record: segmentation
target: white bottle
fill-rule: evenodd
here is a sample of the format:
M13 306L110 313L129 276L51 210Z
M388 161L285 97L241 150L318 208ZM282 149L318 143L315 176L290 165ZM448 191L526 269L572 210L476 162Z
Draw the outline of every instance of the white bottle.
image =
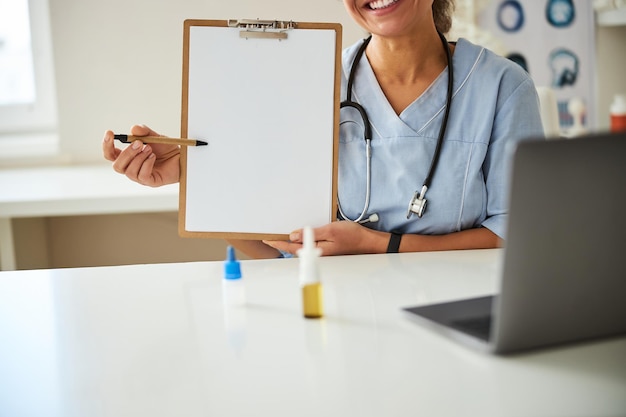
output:
M622 132L626 131L626 95L622 94L616 94L610 107L610 132Z
M319 318L323 317L323 297L322 286L319 275L318 266L318 259L321 254L321 249L316 248L312 229L306 226L303 231L303 247L297 253L300 262L299 266L300 282L302 290L303 314L305 318Z
M574 97L569 100L567 108L573 120L573 125L568 129L564 132L563 136L568 138L572 138L584 135L588 133L588 130L584 127L583 123L583 119L586 114L586 107L584 101L578 97Z

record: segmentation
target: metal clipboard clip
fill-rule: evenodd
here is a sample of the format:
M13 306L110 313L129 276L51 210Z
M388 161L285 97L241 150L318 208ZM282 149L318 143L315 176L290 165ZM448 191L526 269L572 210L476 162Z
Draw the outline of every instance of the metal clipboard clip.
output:
M240 31L240 37L246 39L253 38L279 39L277 40L287 39L288 35L287 31L296 28L297 24L292 21L264 20L253 19L228 19L228 26L230 27L241 28L245 30Z

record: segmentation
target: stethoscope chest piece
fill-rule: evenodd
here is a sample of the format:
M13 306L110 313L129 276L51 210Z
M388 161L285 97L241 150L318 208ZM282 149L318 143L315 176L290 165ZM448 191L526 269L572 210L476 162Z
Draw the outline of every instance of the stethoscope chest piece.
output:
M427 186L423 186L421 192L415 191L415 192L409 204L407 212L407 220L413 215L411 214L416 214L420 218L422 217L426 209L427 201L425 198L425 194L427 190Z

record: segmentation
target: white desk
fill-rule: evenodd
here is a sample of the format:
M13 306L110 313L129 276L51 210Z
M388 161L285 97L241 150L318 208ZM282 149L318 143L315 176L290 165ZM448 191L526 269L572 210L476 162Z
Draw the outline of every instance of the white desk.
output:
M16 269L14 245L11 218L105 214L171 211L178 211L178 185L172 185L156 188L141 186L114 172L110 165L32 168L0 170L0 267L3 271Z
M53 270L0 272L0 416L92 417L107 416L342 416L376 417L409 416L626 416L626 337L506 357L493 357L471 351L406 319L399 307L485 294L494 292L499 250L409 254L348 256L321 259L326 313L324 320L302 319L297 277L298 259L241 262L248 297L246 308L223 310L221 295L222 262L208 262Z

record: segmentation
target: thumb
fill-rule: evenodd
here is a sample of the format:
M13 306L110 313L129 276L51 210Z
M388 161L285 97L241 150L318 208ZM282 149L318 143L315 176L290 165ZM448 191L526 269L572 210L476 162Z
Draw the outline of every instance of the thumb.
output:
M331 223L323 226L315 228L312 228L314 240L316 242L326 241L332 238ZM303 232L304 228L299 230L295 231L290 234L290 241L297 243L303 243Z
M289 235L289 240L294 243L301 243L302 241L302 229L292 231Z
M160 134L154 131L150 128L147 126L143 124L138 124L140 125L133 125L130 130L131 135L136 136L161 136Z

